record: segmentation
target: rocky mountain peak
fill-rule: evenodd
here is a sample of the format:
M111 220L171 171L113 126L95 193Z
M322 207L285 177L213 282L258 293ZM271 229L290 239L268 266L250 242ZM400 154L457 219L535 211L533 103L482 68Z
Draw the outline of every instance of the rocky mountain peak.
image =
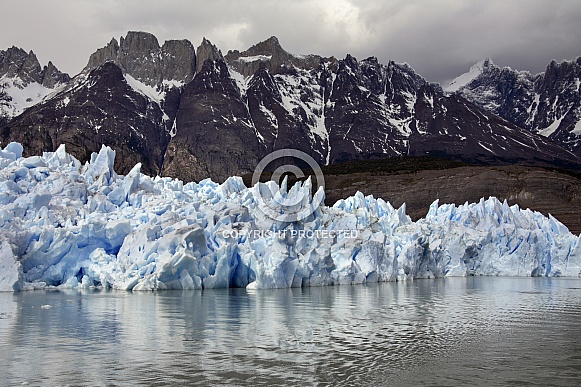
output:
M94 69L108 61L114 60L117 56L119 52L119 45L118 41L113 37L110 42L104 47L99 49L90 56L89 61L85 69L90 70Z
M28 52L20 48L14 46L4 51L0 51L0 77L11 78L15 78L19 80L19 87L23 87L31 83L37 83L49 88L53 88L58 84L67 82L70 78L67 74L60 72L52 62L42 68L35 54L32 50Z
M581 67L579 63L579 57L576 61L563 61L559 63L555 60L552 60L547 67L544 73L544 77L550 82L561 81L565 78L571 77L575 78L579 76L581 71Z
M550 138L559 143L566 149L576 154L581 154L581 92L580 88L581 70L581 60L558 62L553 60L548 64L544 73L533 75L526 71L514 70L508 67L498 67L489 60L482 61L471 68L470 72L462 75L449 85L448 91L453 91L477 105L521 127Z
M13 46L5 51L0 50L0 127L4 126L14 117L35 104L51 92L56 87L69 81L70 77L66 74L59 71L52 62L42 68L36 56L33 51L26 52L25 50ZM36 87L27 87L33 83ZM39 84L44 87L38 87Z
M270 55L283 56L289 54L282 47L277 37L271 35L271 37L249 48L246 52L249 55Z
M175 80L183 82L185 84L192 80L195 74L197 61L196 56L196 51L192 43L188 40L170 40L166 41L161 48L161 67L162 78L166 80Z
M11 78L20 78L24 85L31 83L31 82L42 83L42 70L37 58L33 51L27 52L20 48L14 46L5 51L0 51L0 76Z
M341 64L348 67L353 70L355 70L359 67L359 63L357 59L350 54L347 54L345 58L341 63L339 67L341 70Z
M480 62L478 63L480 64L482 68L487 68L495 65L491 58L488 57L486 58Z
M129 31L126 36L120 38L119 43L113 38L108 45L96 51L91 56L83 72L88 72L108 61L112 61L121 68L123 72L148 85L161 87L164 80L173 80L186 83L192 80L195 74L196 62L196 56L194 46L187 40L173 40L167 41L160 47L157 39L154 35L145 32Z
M252 75L261 68L262 61L267 69L273 74L278 74L285 71L284 67L289 67L294 66L303 69L309 70L318 68L322 61L328 61L336 62L336 58L323 58L317 55L295 55L288 52L282 47L277 37L271 35L271 37L250 47L247 51L230 50L225 57L227 63L237 71L246 77Z
M498 67L494 64L491 58L486 58L471 66L469 71L459 76L450 82L444 89L448 92L456 92L463 88L486 72Z
M42 72L43 76L42 81L42 85L49 88L55 88L59 84L63 84L69 81L70 77L68 74L60 72L50 60L47 65L43 67L43 71Z
M120 39L120 47L122 52L131 52L134 56L138 53L145 54L159 50L160 47L157 38L153 34L145 32L135 31L129 31L124 39L122 36Z
M222 54L220 50L207 39L204 37L200 45L196 51L197 62L196 69L196 73L200 72L205 61L208 60L216 61L224 59Z

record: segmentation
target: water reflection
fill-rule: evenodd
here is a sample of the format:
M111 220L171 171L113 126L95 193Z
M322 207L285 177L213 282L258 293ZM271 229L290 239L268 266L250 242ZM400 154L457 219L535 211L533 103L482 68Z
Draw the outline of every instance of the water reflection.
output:
M108 291L80 292L35 292L0 295L0 362L6 384L76 385L249 384L386 384L405 385L421 383L442 385L528 382L540 384L569 383L581 377L581 321L581 281L577 279L557 279L535 278L522 279L469 277L357 286L249 291L242 289L140 293Z

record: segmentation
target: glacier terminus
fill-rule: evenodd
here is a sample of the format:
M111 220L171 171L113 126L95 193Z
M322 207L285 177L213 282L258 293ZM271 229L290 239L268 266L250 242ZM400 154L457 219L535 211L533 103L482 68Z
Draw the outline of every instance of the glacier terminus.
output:
M10 143L0 151L0 291L13 291L60 288L97 287L132 290L190 289L240 287L259 289L350 284L456 276L579 276L581 269L581 236L575 236L557 219L492 198L459 205L433 203L425 217L415 222L405 213L405 205L397 209L384 200L360 193L329 206L320 205L307 218L293 222L276 221L262 209L258 198L262 190L278 191L285 198L300 198L301 205L308 206L325 192L320 188L313 196L311 179L287 188L285 179L279 187L275 182L259 183L248 189L240 177L230 177L222 185L209 180L187 184L172 178L150 177L141 173L139 163L124 177L113 170L115 151L105 146L83 165L61 146L54 152L45 152L42 156L22 157L23 147L18 143Z

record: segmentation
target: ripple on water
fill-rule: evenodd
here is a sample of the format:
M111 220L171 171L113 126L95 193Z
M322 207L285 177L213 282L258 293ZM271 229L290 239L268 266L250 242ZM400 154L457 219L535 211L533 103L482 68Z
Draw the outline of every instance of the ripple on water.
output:
M536 384L571 384L581 376L581 280L490 278L451 278L443 280L421 280L373 285L255 291L240 289L135 294L115 291L87 292L38 292L0 295L0 359L6 384L85 385L89 384L160 385L353 384L405 384L474 385L531 383Z

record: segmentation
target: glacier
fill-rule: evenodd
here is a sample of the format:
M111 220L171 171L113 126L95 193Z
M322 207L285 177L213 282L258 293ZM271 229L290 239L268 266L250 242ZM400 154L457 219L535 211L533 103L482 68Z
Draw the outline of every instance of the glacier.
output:
M243 287L254 289L348 284L473 275L514 276L579 276L581 272L581 236L575 236L555 218L500 201L493 197L461 205L433 203L425 217L415 222L405 213L405 205L397 209L388 202L358 193L331 206L319 205L309 217L297 222L274 221L256 199L266 190L296 199L304 206L310 206L315 197L325 194L321 187L313 196L311 180L287 188L285 179L279 186L273 181L247 188L240 177L232 177L220 184L207 180L186 184L173 178L151 177L141 173L139 163L124 177L114 172L115 151L105 145L83 165L61 146L54 152L46 152L41 156L23 157L23 147L17 143L9 143L0 153L0 291L99 287L129 290L189 289Z

